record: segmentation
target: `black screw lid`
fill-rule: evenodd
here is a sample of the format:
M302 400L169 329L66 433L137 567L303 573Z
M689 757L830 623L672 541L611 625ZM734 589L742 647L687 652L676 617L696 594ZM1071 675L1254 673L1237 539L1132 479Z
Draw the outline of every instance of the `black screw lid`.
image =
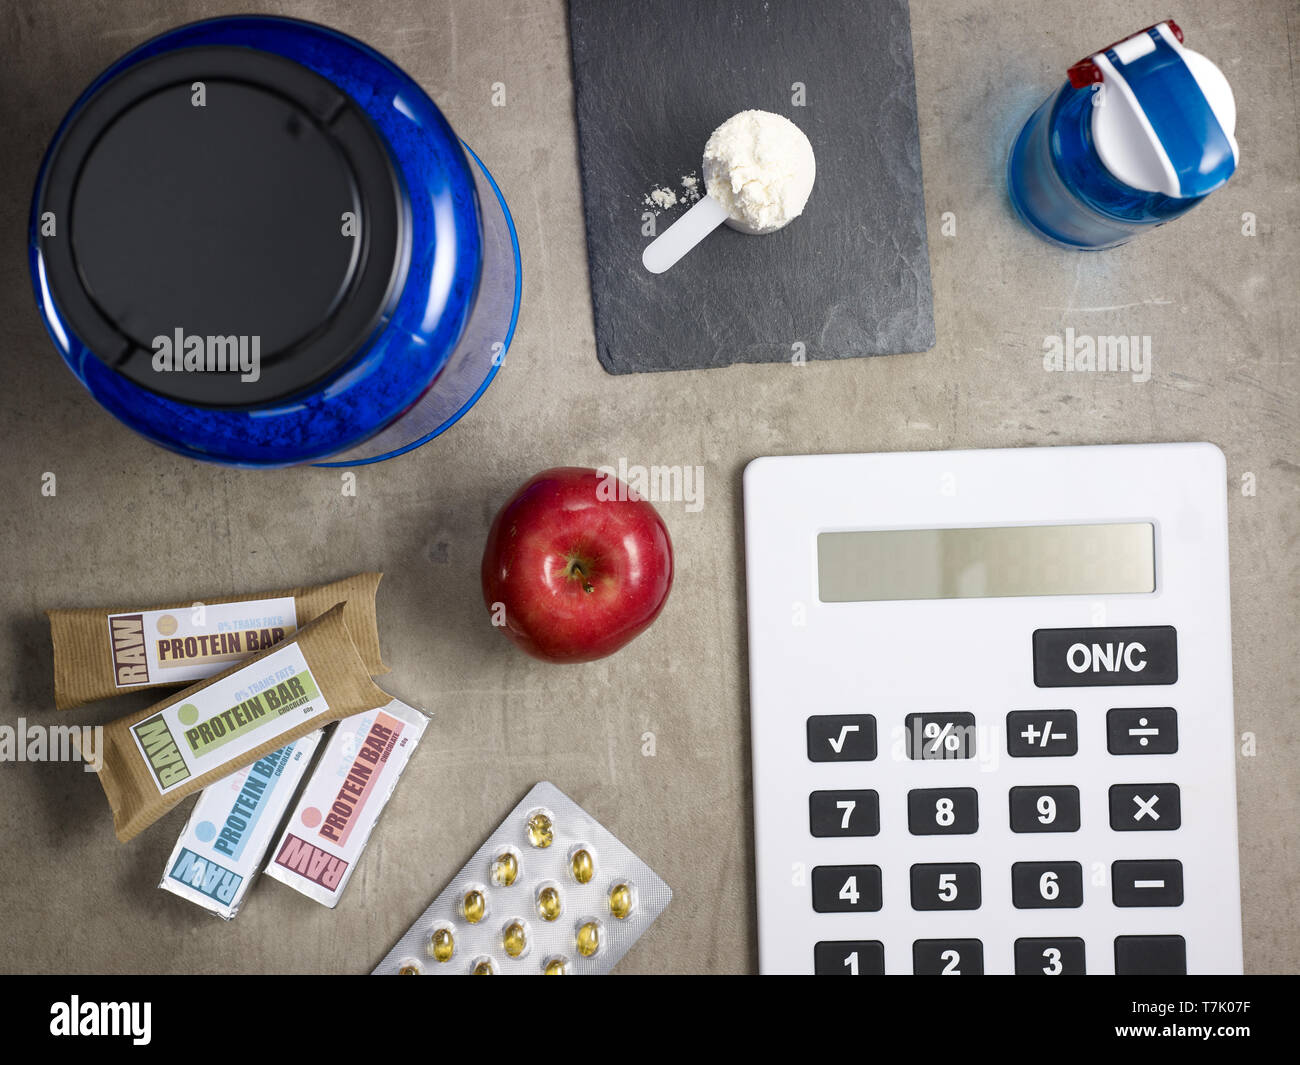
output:
M299 64L271 53L241 47L202 47L169 52L128 68L105 85L76 113L51 153L37 203L56 218L56 235L43 237L41 247L52 297L76 334L109 366L152 392L199 407L250 407L288 398L328 376L364 345L388 317L400 293L407 260L408 221L402 185L382 140L362 110L336 86ZM260 347L260 379L242 382L239 371L159 372L154 367L154 337L177 337L188 337L244 338Z

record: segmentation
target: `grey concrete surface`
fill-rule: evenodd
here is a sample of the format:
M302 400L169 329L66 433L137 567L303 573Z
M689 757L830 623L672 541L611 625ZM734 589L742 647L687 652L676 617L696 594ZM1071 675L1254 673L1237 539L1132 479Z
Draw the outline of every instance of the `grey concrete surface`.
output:
M329 912L275 882L261 882L230 926L155 888L189 803L126 846L116 843L98 782L73 764L0 764L0 969L42 972L367 972L533 782L551 779L637 850L676 890L673 905L620 966L620 972L742 972L756 969L739 472L758 454L1211 439L1228 455L1237 729L1255 736L1255 755L1238 759L1245 963L1251 973L1300 970L1300 745L1294 725L1298 676L1296 335L1300 332L1300 172L1296 80L1300 6L1292 0L1183 0L1177 14L1190 43L1221 63L1237 94L1242 165L1230 184L1189 216L1122 249L1097 255L1066 254L1038 242L1011 217L1000 171L1012 133L1080 55L1169 14L1165 3L913 0L913 31L938 345L925 355L623 377L605 376L595 357L581 212L565 12L561 1L321 0L264 4L265 10L324 20L379 47L420 81L498 177L518 224L527 282L519 331L502 373L479 405L441 441L358 474L356 498L343 496L337 470L239 472L187 462L139 440L95 406L54 354L34 309L23 248L31 182L55 123L85 84L117 54L185 19L246 9L246 2L7 0L0 23L0 233L0 345L8 369L0 400L3 566L0 666L8 690L0 722L55 723L45 607L246 592L381 568L380 626L393 691L437 715L339 908ZM558 669L524 659L485 623L478 590L478 559L492 513L519 482L549 464L613 464L618 461L705 466L703 511L665 505L680 567L671 601L655 627L620 655L586 667ZM1043 338L1066 330L1152 336L1155 374L1145 385L1114 375L1045 374ZM131 695L56 719L80 724L106 721L149 700ZM807 71L809 92L832 91L844 71ZM492 83L506 84L507 106L491 107ZM57 496L40 494L43 473L57 474ZM642 756L642 733L656 734L656 756Z

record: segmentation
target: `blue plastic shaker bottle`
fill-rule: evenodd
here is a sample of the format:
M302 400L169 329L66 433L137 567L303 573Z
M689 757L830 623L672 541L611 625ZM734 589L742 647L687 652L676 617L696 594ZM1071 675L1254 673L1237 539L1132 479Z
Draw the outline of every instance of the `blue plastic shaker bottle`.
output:
M1017 137L1007 165L1010 200L1023 222L1042 238L1071 249L1090 250L1112 247L1186 212L1227 181L1236 167L1239 152L1234 136L1236 109L1231 89L1221 71L1205 57L1182 46L1183 34L1174 22L1166 20L1072 65L1067 82L1032 115Z

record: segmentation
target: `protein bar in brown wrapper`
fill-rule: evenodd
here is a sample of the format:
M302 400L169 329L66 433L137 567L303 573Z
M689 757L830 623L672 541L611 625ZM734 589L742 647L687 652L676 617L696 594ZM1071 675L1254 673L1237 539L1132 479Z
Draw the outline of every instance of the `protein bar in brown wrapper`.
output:
M125 843L185 797L330 722L387 704L392 697L376 686L344 623L345 605L340 603L281 643L212 678L104 727L99 778L112 809L117 838Z
M279 642L341 602L345 604L344 619L370 676L389 672L380 655L375 606L376 593L382 573L364 573L319 586L297 588L258 595L209 598L150 607L53 609L48 611L54 650L55 706L62 711L135 688L189 685L212 676Z

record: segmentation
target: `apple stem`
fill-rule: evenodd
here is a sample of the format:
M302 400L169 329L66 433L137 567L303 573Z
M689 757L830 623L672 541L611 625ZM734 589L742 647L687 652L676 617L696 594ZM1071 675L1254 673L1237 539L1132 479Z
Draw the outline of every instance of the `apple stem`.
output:
M567 568L567 573L570 578L579 577L583 578L582 587L584 592L589 594L594 591L594 587L590 582L585 579L587 575L584 567L578 559L571 560Z

